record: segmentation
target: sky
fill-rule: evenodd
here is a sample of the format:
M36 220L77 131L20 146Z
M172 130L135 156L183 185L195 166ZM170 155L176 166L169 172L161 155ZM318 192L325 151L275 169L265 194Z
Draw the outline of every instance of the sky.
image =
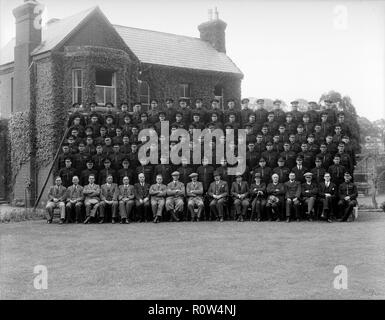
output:
M63 18L96 5L100 7L111 23L190 36L199 37L198 25L208 20L208 9L218 7L219 17L227 23L226 36L226 49L229 56L244 73L242 85L242 97L259 97L283 100L287 103L298 98L317 101L324 92L334 90L351 97L358 114L372 120L385 118L385 0L373 1L267 1L235 0L65 0L40 0L46 7L43 17L45 21L52 18ZM14 36L15 30L12 9L21 4L23 0L0 0L1 48Z

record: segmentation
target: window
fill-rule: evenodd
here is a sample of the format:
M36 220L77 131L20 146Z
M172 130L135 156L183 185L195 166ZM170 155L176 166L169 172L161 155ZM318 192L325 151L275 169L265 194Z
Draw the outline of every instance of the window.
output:
M183 83L185 84L179 84L179 98L182 98L188 100L189 103L190 101L191 94L190 89L190 84Z
M73 69L72 72L72 103L77 103L82 104L82 100L83 80L83 73L81 69Z
M11 77L11 113L13 113L14 109L14 79L15 78Z
M148 110L150 103L150 88L147 82L145 81L140 80L138 81L139 89L139 100L142 104L142 105L147 107Z
M116 75L113 71L100 70L96 70L96 103L99 105L104 105L108 102L112 102L116 106Z
M222 86L218 85L214 87L214 94L215 98L219 100L219 105L220 105L222 110L224 109L223 98L223 91L224 91Z

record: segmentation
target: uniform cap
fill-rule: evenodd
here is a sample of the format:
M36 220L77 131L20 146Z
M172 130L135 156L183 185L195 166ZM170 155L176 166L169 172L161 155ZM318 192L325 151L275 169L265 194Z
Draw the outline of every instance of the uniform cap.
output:
M188 176L191 178L196 177L198 177L198 174L196 173L192 173Z

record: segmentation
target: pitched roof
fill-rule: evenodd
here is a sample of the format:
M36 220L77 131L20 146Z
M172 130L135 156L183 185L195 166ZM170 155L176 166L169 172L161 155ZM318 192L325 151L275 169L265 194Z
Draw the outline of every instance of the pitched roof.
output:
M227 55L216 50L209 43L198 38L184 36L117 25L112 25L129 48L138 58L141 62L145 63L209 71L216 71L237 74L243 76L240 70ZM42 31L42 43L32 51L32 55L40 54L52 50L59 45L67 40L91 14L96 11L101 12L99 7L93 7L69 17L56 21L45 26ZM15 39L13 39L0 51L0 65L13 62L14 58L14 53Z
M226 54L219 52L215 49L207 42L197 38L178 35L117 25L113 25L130 49L131 49L141 62L145 63L194 69L225 72L239 74L243 74Z

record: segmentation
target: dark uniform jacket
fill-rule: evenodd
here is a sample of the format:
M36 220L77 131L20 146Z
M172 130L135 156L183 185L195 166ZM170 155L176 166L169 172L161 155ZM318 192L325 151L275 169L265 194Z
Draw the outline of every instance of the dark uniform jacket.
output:
M266 185L271 182L272 169L269 167L263 167L257 166L259 167L255 167L252 172L254 177L255 175L255 173L260 173L261 177L261 181L263 181Z
M330 172L331 177L331 181L335 183L338 186L342 183L344 182L344 172L346 171L345 167L339 164L338 165L332 164L328 169L329 174Z
M290 169L294 167L296 164L296 154L294 151L290 150L288 151L284 151L280 153L280 157L283 157L285 160L285 166Z
M144 165L146 166L141 165L137 167L136 168L136 176L137 176L141 173L143 173L145 177L145 181L150 183L152 182L154 177L153 178L153 173L154 169L152 165L150 164Z
M209 187L211 182L213 181L213 177L214 169L211 165L203 166L204 165L197 167L198 179L198 180L202 182L204 190L205 191L207 191Z
M289 177L290 169L286 167L279 167L279 166L274 168L272 174L277 173L279 177L279 182L282 183L283 183L289 180Z
M116 171L114 169L110 168L109 169L103 168L105 169L100 170L98 176L98 184L101 185L105 183L106 183L106 179L108 175L112 175L113 179L113 182L116 183Z
M67 188L68 187L71 185L72 185L72 179L76 174L76 169L72 167L69 168L65 167L61 169L60 168L59 175L62 180L62 185Z
M292 182L290 181L285 182L284 184L286 192L285 196L288 200L289 197L290 199L297 198L299 199L301 195L301 184L299 181L293 180Z
M291 171L295 173L295 180L302 182L305 182L304 174L309 171L308 170L306 167L302 166L300 170L297 165L293 167Z
M356 200L358 195L357 187L354 183L350 182L348 183L344 182L339 186L338 191L339 197L342 201L346 196L350 196L350 200Z
M95 181L98 181L98 174L97 170L93 169L94 168L90 169L87 168L81 172L80 179L80 184L83 186L87 185L89 182L88 180L90 175L93 174L95 177Z
M156 180L156 175L161 174L163 178L163 182L166 184L167 184L172 180L171 173L173 172L173 168L171 164L159 164L155 166L154 173L154 180Z
M322 166L318 167L314 167L311 171L311 172L313 175L312 177L314 182L316 182L318 184L324 181L324 175L326 171Z
M123 183L123 179L126 175L129 179L129 183L133 185L136 181L136 175L134 170L130 167L126 169L124 168L122 168L120 169L117 174L117 180L119 185L122 185Z
M192 179L188 176L192 173L193 173L193 168L189 165L182 166L184 165L180 166L179 166L177 170L180 174L179 179L183 184L187 184Z

